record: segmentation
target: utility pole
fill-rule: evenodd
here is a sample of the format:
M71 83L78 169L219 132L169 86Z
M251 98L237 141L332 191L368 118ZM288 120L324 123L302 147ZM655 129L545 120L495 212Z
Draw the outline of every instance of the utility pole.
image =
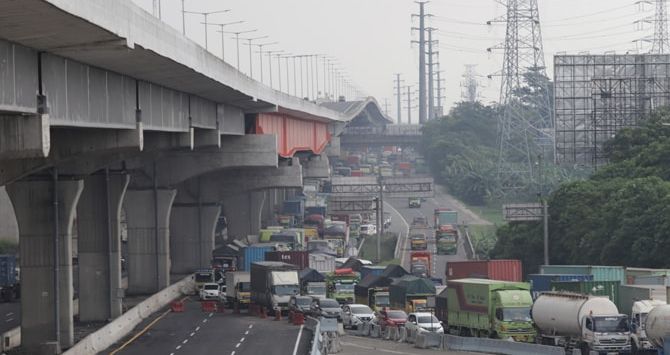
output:
M426 33L425 19L428 15L425 12L425 4L429 1L416 1L419 4L420 10L418 15L414 14L413 17L419 17L419 27L414 29L419 31L419 90L419 123L421 124L425 123L427 117L426 106L426 91L427 87L426 82L426 48L425 31Z
M379 192L377 199L377 256L377 262L381 262L381 237L385 235L384 220L383 194L384 188L384 181L383 177L380 172L377 177L378 186Z
M396 73L395 88L397 100L397 123L400 124L402 123L402 106L401 101L402 103L401 90L401 82L402 82L400 73Z
M384 98L384 114L388 115L388 110L389 106L388 99L386 98Z
M162 20L161 5L161 0L153 0L153 15Z
M407 84L406 89L406 93L407 97L405 101L407 104L407 123L411 125L411 113L414 106L412 106L412 91L411 93L412 86Z
M444 108L443 103L446 98L446 96L442 94L443 90L442 88L442 84L441 73L444 72L440 70L440 65L438 61L437 65L438 69L436 72L437 78L437 98L436 96L437 103L436 105L437 109L437 113L438 117L440 117L444 116Z
M435 103L434 80L434 64L433 60L434 56L433 45L433 33L436 29L431 27L426 29L428 33L428 53L427 51L428 59L428 119L431 120L435 118Z

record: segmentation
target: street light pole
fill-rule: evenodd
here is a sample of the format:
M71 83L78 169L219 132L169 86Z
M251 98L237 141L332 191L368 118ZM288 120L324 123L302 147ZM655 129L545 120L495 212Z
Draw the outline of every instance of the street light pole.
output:
M235 35L237 51L236 53L237 55L237 69L239 72L240 68L240 34L250 33L258 31L256 30L258 29L254 29L252 30L243 31L239 31L235 32L233 31L227 32L229 31L225 31L223 32L229 34L233 34Z
M213 11L208 12L204 12L188 11L182 10L184 14L188 13L189 14L193 14L202 15L204 18L205 46L206 50L208 50L208 30L207 25L208 21L207 20L208 16L214 14L230 12L230 8L225 10ZM185 26L183 30L185 34Z
M222 23L204 23L205 26L209 25L218 26L221 30L217 31L221 33L221 48L222 54L221 58L225 61L225 42L224 37L225 39L224 27L226 26L244 23L246 21L234 21L236 22Z
M269 84L270 88L273 88L273 82L272 63L272 55L275 53L281 53L284 51L282 50L277 50L275 51L267 51L269 68Z
M253 58L252 45L252 41L257 40L264 39L268 37L269 36L260 36L262 37L249 38L245 38L248 42L247 44L249 48L249 64L250 62L249 69L249 75L253 80Z

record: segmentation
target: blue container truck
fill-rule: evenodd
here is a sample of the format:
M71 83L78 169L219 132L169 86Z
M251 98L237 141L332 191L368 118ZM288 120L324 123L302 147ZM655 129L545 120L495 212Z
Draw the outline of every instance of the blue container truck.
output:
M250 271L252 263L265 261L265 253L274 251L274 248L271 246L250 246L243 249L241 253L241 257L238 260L238 270L243 271Z
M3 254L5 255L0 255L0 296L3 301L7 302L11 302L16 299L20 298L20 285L17 278L16 267L17 264L15 255Z

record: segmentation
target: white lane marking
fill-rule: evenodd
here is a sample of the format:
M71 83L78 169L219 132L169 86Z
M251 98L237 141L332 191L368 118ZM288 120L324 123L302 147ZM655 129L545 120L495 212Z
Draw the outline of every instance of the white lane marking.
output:
M190 337L193 337L195 334L195 332L191 332L193 333L190 333Z
M236 346L236 348L240 348L239 347L241 344L242 343L237 343Z
M244 342L245 338L243 338L245 337L241 338L240 343Z
M249 329L253 328L253 324L250 324L249 327Z
M8 323L14 320L14 318L10 318L6 319L6 322Z
M174 353L170 353L170 355L174 355Z
M8 316L8 317L14 315L14 313L12 312L10 312L5 315Z
M245 330L245 335L248 335L249 334L249 330L247 330L246 332Z
M207 321L206 317L205 320L204 318L202 322L204 323L208 322Z
M188 341L188 339L186 339L181 343L186 344Z
M176 350L179 350L182 346L183 345L178 345L176 348Z
M395 354L402 354L404 355L408 353L404 352L400 352L391 350L382 349L378 347L372 347L364 346L352 343L341 341L341 344L344 345L360 348L361 349L372 350L380 352Z
M196 332L200 330L200 326L199 326L198 327L197 326L195 330Z
M301 325L299 331L294 348L293 355L296 355L298 350L299 345L301 336L304 326L305 325Z
M235 355L235 351L233 351L232 350L231 355Z
M213 313L209 313L208 317L212 317L213 315Z

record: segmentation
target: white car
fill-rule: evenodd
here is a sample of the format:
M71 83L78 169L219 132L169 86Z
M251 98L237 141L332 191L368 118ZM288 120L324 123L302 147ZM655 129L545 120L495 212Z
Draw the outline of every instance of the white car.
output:
M376 235L377 231L376 226L372 224L363 224L365 225L361 225L359 234L362 236L372 236Z
M435 316L428 312L416 312L408 314L407 322L405 323L405 327L414 334L420 330L439 333L445 333L441 323Z
M367 305L359 304L350 304L342 307L343 312L342 313L343 327L348 327L352 329L357 329L362 323L371 321L375 316L374 312Z
M199 294L200 300L220 300L221 294L221 288L219 284L215 283L205 283L201 289Z

